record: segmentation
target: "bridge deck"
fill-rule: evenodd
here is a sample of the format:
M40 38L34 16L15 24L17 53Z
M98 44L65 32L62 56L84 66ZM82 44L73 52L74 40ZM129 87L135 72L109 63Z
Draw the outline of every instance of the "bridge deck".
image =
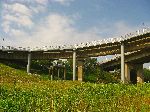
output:
M131 53L125 55L125 63L140 64L149 63L150 61L150 48L144 48L146 49L141 49L141 50ZM102 63L100 66L107 70L114 70L114 68L120 68L121 57L119 57L121 56L117 57L108 61Z
M32 59L58 59L63 58L67 59L72 58L73 51L75 50L77 54L77 58L95 57L99 56L112 55L116 54L120 54L121 51L120 50L121 43L124 43L125 47L125 53L133 51L135 51L143 49L150 49L150 31L148 31L148 32L133 36L124 38L114 38L106 40L102 40L105 42L96 42L91 45L77 46L72 47L64 49L60 48L61 49L47 49L33 50L29 49L29 50L24 49L18 50L20 49L6 49L4 48L0 49L0 59L27 59L28 52L32 54Z

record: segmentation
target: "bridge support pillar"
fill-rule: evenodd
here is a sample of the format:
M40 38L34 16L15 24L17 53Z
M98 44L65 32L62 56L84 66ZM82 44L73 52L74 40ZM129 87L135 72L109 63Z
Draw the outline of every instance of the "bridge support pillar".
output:
M125 69L124 71L125 67L124 54L124 43L121 43L121 80L123 84L125 81L125 74L124 76L125 73Z
M126 83L130 82L130 68L128 63L125 63L125 81Z
M135 84L136 83L143 83L144 82L143 69L143 64L139 64L125 63L125 81L126 83L130 82Z
M29 53L28 56L28 60L27 69L27 73L30 73L31 61L31 53Z
M65 66L63 70L64 76L64 80L66 80L66 70Z
M78 60L78 81L82 81L83 79L83 60Z
M76 51L74 49L73 54L73 81L75 81L76 73Z
M53 71L54 73L53 68L54 70L53 66L50 66L49 70L50 78L52 81L53 79Z

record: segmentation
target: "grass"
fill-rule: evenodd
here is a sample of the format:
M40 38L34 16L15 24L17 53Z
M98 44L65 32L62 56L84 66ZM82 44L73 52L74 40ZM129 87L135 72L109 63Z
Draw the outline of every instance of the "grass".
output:
M0 64L0 101L0 111L5 112L30 112L34 111L41 112L117 112L125 112L129 111L134 112L146 112L150 111L150 83L139 84L135 85L117 84L101 84L89 83L74 81L50 81L46 79L41 76L33 74L27 74L23 71L14 69L7 66L3 64Z

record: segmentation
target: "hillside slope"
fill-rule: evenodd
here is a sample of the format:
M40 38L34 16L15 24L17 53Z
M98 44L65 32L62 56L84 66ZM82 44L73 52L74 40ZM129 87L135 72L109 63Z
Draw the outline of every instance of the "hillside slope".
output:
M52 111L58 112L60 111L65 112L69 111L80 112L86 111L90 112L94 111L98 111L102 112L109 111L113 112L114 111L122 112L129 111L143 111L147 112L150 111L150 84L148 83L141 84L135 85L113 84L101 84L87 83L75 81L51 81L43 79L43 77L33 74L27 74L23 71L12 68L3 64L0 64L0 90L1 94L0 97L0 111L8 111L12 112L25 111L49 112L49 111L54 112Z

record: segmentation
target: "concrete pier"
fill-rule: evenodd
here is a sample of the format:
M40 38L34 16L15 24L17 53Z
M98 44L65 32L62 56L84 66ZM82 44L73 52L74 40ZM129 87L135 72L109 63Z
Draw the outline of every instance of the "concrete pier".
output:
M64 76L64 80L66 80L66 70L65 66L63 70Z
M124 61L125 63L124 59L125 61L124 56L124 43L121 43L121 80L123 84L125 81L125 77L124 73L125 75L125 69L124 71L125 67L125 65Z
M50 79L53 80L53 71L54 73L53 68L54 70L53 66L50 66L49 71Z
M129 82L134 83L132 82L137 83L143 83L144 82L143 69L143 64L137 64L129 63L125 63L125 82L128 83Z
M125 63L125 82L128 83L130 82L130 68L128 63Z
M28 56L28 60L27 69L27 73L30 73L31 63L31 53L29 53Z
M78 81L83 81L83 60L78 60Z
M73 81L75 81L76 73L76 51L74 49L73 54Z

